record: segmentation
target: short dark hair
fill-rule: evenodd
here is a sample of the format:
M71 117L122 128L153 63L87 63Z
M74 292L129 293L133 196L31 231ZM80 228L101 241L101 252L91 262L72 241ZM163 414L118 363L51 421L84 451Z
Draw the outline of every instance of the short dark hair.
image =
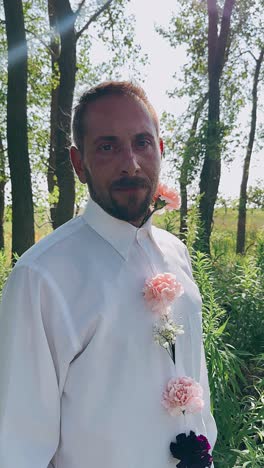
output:
M159 136L159 121L155 110L149 101L145 92L140 86L128 81L108 81L100 84L87 90L85 90L79 98L77 104L73 107L72 122L72 142L81 152L83 149L83 139L85 134L84 121L84 115L88 105L101 97L114 95L125 96L130 96L143 102L153 119L158 134Z

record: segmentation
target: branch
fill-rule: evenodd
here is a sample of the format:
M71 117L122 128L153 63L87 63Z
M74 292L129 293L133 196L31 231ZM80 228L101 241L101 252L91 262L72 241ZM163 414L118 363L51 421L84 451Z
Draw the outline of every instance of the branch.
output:
M74 14L76 17L79 16L81 10L85 3L85 0L82 0L78 6L76 12L75 10Z
M260 71L264 57L264 46L262 46L258 59L256 61L256 65L254 77L253 95L253 99L255 95L257 100L257 88L259 80Z
M209 27L208 34L208 38L210 41L210 46L216 48L217 42L217 34L218 16L217 5L216 0L207 0L208 18L208 29Z
M217 30L218 20L218 14L216 0L207 0L208 22L208 66L209 74L211 74L211 72L214 67L214 61L216 53L218 36Z
M111 10L110 9L108 13L109 13L110 24L111 28L112 42L113 44L115 41L114 26L114 24Z
M229 60L229 63L232 67L236 62L237 64L237 62L240 58L241 57L246 54L250 54L255 61L257 61L257 59L253 53L249 50L244 50L246 51L242 51L236 56L234 56L233 60Z
M252 56L255 61L257 61L257 59L253 53L251 52L253 51L247 50L246 51L242 51L238 57L239 58L243 55L248 53L249 54Z
M192 135L196 133L197 128L199 119L202 111L209 97L209 92L206 92L199 102L198 103L194 113L194 117L192 126L191 131Z
M55 54L51 47L44 41L42 40L40 36L39 36L35 33L34 32L29 30L25 28L25 31L29 34L30 34L34 37L39 40L42 45L49 51L49 53L55 57Z
M36 220L34 220L34 225L39 229L40 229L46 225L48 225L46 224L52 225L52 222L50 216L47 214L48 221L45 222L41 224L38 224Z
M96 20L100 15L102 13L109 7L113 0L107 0L105 4L104 4L94 13L83 27L82 27L80 31L76 32L76 41L77 41L84 31L89 27L91 23L95 22Z
M227 44L228 38L230 32L230 28L232 12L235 2L235 0L225 0L221 24L220 34L219 35L217 45L217 51L216 59L217 65L219 68L219 72L220 74L224 65L225 57L227 48Z

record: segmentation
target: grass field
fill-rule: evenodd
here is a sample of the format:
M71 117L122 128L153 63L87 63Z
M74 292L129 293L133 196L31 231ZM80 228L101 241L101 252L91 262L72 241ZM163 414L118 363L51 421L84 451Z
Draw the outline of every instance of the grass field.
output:
M215 214L211 242L212 255L217 256L222 253L226 253L227 250L235 252L236 240L237 218L237 211L230 208L225 211L223 207L215 210ZM256 209L250 209L247 213L247 221L246 244L248 250L253 246L256 239L260 233L264 233L264 210ZM164 215L154 215L154 224L159 227L164 228L178 236L179 230L179 212L170 216L170 214ZM47 214L43 211L40 213L35 213L36 222L35 223L35 240L36 242L51 232L52 228L48 220ZM11 216L7 210L5 226L5 249L7 258L10 258L11 246Z
M237 211L230 208L226 210L220 208L215 210L214 220L211 241L211 251L213 256L217 256L222 253L233 252L235 253L236 246L237 224ZM260 234L264 234L264 210L256 209L250 209L247 213L246 238L246 248L247 250L254 246L255 241ZM160 216L156 215L154 217L154 224L159 227L165 228L176 235L179 233L179 213L171 215L169 214Z

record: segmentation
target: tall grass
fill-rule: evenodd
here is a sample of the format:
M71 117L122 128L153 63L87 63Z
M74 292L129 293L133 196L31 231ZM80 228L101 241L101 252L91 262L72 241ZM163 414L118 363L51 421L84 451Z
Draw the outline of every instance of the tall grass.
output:
M212 408L218 427L218 438L214 453L215 466L229 468L243 466L248 462L250 467L264 467L264 454L260 444L263 439L263 433L261 427L263 416L263 406L264 390L259 376L252 379L250 368L251 356L245 349L242 338L239 342L241 346L234 346L234 332L231 326L232 322L230 315L225 308L221 306L222 290L214 284L215 274L211 260L201 253L197 252L193 257L194 274L203 299L203 312L204 338L211 392ZM263 356L259 355L258 360L263 363ZM248 344L250 331L246 337L246 343Z
M235 256L234 234L219 230L213 237L211 258L193 250L193 244L189 242L193 263L194 275L200 290L203 301L203 319L204 339L211 393L212 409L218 426L218 438L214 452L215 468L264 467L263 441L264 437L263 426L264 414L263 410L264 396L263 372L264 358L263 352L264 318L264 236L261 230L250 235L248 241L248 252L246 256ZM199 220L196 205L190 217L188 239L194 240Z
M262 228L264 218L260 212L257 213L258 229L255 229L255 223L252 212L250 228L247 237L247 252L245 256L235 255L236 230L236 221L234 213L224 215L224 226L219 223L221 212L215 223L211 244L211 258L199 252L194 251L195 240L198 230L199 216L197 202L188 213L188 230L186 242L192 257L194 275L203 299L203 320L204 340L211 393L211 402L218 429L218 438L214 452L214 463L216 468L240 468L244 467L257 468L264 467L263 433L264 383L263 385L264 367L263 342L264 332L264 234ZM158 220L159 225L177 235L178 215L170 215Z

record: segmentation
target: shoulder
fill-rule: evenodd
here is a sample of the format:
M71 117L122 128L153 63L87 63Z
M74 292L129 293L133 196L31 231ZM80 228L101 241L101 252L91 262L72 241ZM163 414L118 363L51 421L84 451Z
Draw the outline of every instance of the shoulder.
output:
M153 225L152 230L153 236L159 247L165 256L165 257L173 259L191 278L192 276L192 269L190 257L188 250L185 244L176 236L163 229L158 228Z
M40 241L23 254L16 264L15 269L30 271L41 279L45 279L45 284L49 284L53 289L56 288L65 299L71 300L73 288L77 292L82 288L87 287L87 284L92 281L95 271L99 271L100 267L104 268L105 258L106 244L93 228L87 223L83 215L82 215L71 220Z
M84 226L84 222L81 216L73 219L69 221L39 241L35 244L22 255L19 259L16 265L18 267L26 266L31 267L45 263L48 258L52 259L54 252L63 250L70 244L75 241Z
M156 241L163 246L168 247L166 246L171 246L177 249L178 253L184 253L188 250L187 249L185 245L179 238L165 230L154 226L153 225L152 230L153 236Z

